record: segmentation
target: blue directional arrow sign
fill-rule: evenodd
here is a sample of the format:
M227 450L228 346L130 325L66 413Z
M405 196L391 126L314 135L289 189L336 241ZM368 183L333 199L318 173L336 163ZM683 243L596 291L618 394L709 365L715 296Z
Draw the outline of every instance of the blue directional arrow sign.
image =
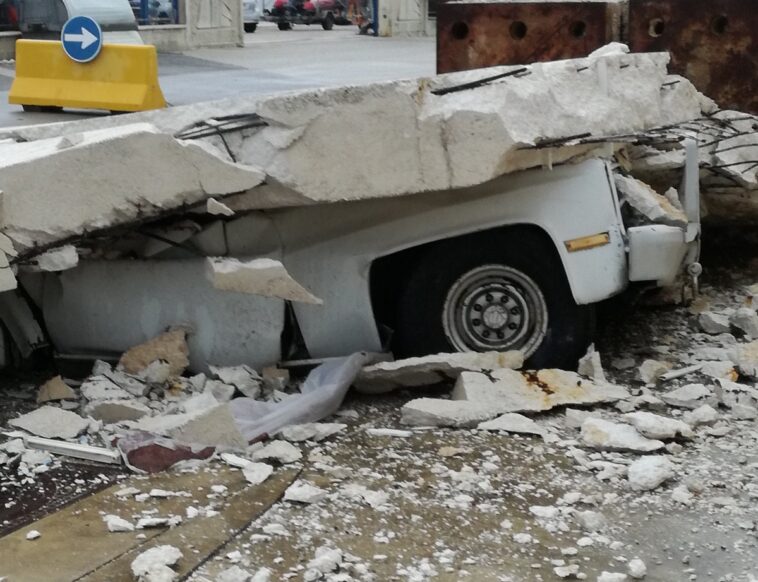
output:
M103 40L102 30L96 21L89 17L85 16L75 16L68 20L63 27L61 34L61 40L64 51L68 57L77 62L82 63L86 63L95 59L99 54L102 48Z

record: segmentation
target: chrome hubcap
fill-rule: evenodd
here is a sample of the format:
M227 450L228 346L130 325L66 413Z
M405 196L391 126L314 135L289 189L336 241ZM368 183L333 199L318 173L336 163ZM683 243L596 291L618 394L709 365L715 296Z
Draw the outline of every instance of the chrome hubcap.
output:
M467 272L453 284L447 296L443 311L443 326L448 340L458 351L479 351L519 349L528 357L537 349L545 335L547 327L547 308L543 295L534 281L523 273L505 265L486 265Z

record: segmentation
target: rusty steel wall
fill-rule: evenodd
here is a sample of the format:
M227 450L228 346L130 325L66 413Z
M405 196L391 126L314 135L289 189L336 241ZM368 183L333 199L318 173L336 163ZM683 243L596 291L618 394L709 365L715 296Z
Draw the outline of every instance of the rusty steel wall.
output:
M621 6L618 2L527 2L471 3L447 3L439 5L437 23L437 72L442 73L499 65L511 65L580 57L617 38L619 34Z
M630 0L628 43L634 52L670 51L672 59L670 70L691 80L699 90L715 100L722 108L737 109L758 115L758 0Z

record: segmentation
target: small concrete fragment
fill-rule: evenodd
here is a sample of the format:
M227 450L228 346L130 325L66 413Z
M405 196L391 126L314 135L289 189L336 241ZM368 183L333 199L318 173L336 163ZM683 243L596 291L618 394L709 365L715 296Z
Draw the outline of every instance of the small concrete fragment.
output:
M480 430L502 431L523 434L530 434L544 436L545 430L533 420L520 414L514 413L507 413L492 420L480 423L477 427Z
M154 361L163 360L169 363L171 376L179 376L189 365L188 355L189 351L186 341L186 330L177 329L162 334L140 345L134 347L123 354L119 362L119 368L130 374L140 374Z
M45 382L39 389L36 401L39 404L52 401L69 400L76 400L78 397L75 391L65 383L60 375Z
M689 384L660 395L661 399L669 405L684 408L696 409L705 404L714 405L718 402L716 396L708 387L702 384Z
M169 567L176 564L183 556L182 552L178 548L168 545L162 545L153 547L138 555L133 561L131 565L131 569L134 576L141 582L170 582L176 579L177 575L175 571Z
M648 491L656 488L664 482L674 477L675 473L674 465L664 456L647 456L636 460L629 466L628 473L628 479L632 489L638 491Z
M151 413L151 409L145 405L135 400L105 400L90 402L84 409L84 414L91 417L96 420L100 420L107 424L116 423L131 420L137 420Z
M229 207L213 198L209 198L206 203L206 210L209 214L213 215L230 216L234 216L235 214L234 210L230 209Z
M121 388L109 379L103 376L92 376L83 382L80 388L80 392L88 401L113 400L118 400L129 399L132 395L127 391Z
M663 362L655 360L649 359L644 361L638 370L640 379L646 384L650 384L655 383L658 379L660 377L671 369L671 364L667 362Z
M36 257L37 266L41 271L54 272L58 272L71 269L77 266L79 259L76 248L72 245L66 245L57 249L48 251Z
M89 421L74 413L50 406L44 406L36 410L8 422L10 426L24 430L35 435L48 438L73 439L89 428Z
M606 377L602 365L600 353L596 351L593 344L592 344L585 355L579 361L577 371L580 375L602 382L607 382Z
M758 313L756 313L754 309L747 307L743 307L738 309L730 316L729 320L730 324L741 331L747 336L753 339L758 339Z
M282 464L286 464L298 461L302 458L302 453L300 449L285 441L276 440L255 451L252 455L252 459L256 461L273 460Z
M694 435L690 427L687 423L674 419L661 416L647 412L638 411L632 413L624 414L622 418L634 426L640 434L648 438L655 439L671 439L679 437L686 438L692 438Z
M243 262L236 259L222 258L207 258L207 276L214 287L220 290L241 293L246 293L310 304L320 305L324 302L312 294L293 279L289 274L281 262L272 259L261 258Z
M625 582L627 579L627 574L603 571L597 578L597 582Z
M356 390L365 393L382 393L401 388L410 388L435 384L458 377L464 371L496 370L501 368L520 369L524 362L523 353L516 351L507 352L461 352L446 354L439 354L378 363L365 367L354 383Z
M717 379L724 379L734 381L738 380L738 374L734 367L734 364L730 361L708 361L703 363L700 371L704 375Z
M643 579L647 574L647 569L646 564L642 560L638 558L634 558L628 562L627 567L629 576L634 579Z
M284 495L284 500L289 501L306 504L310 504L318 502L326 498L328 492L303 480L299 480L288 487Z
M241 392L245 396L251 398L257 398L260 394L262 378L255 370L248 366L242 365L243 366L223 367L210 366L210 371L218 377L224 384L233 386Z
M603 514L595 511L588 511L590 510L578 512L575 516L576 520L582 527L585 532L594 532L601 531L607 527L607 520Z
M610 450L644 452L649 452L661 449L665 446L662 441L646 438L639 434L636 429L629 425L616 423L597 418L591 417L582 424L581 437L584 444L593 448L604 450Z
M135 526L130 522L116 515L108 514L102 517L109 532L130 532L135 530Z
M699 325L704 332L713 335L730 332L730 324L728 316L707 311L700 314L698 318Z
M207 446L215 446L232 449L243 450L247 447L247 441L238 429L228 404L224 403L192 418L184 424L169 430L167 436L171 436L175 440L188 444L199 444Z
M731 349L730 358L737 366L741 373L754 379L758 379L758 339L749 343L738 345Z
M307 423L305 424L293 425L285 426L277 435L286 440L292 442L302 442L310 440L315 442L319 442L347 428L347 424L337 423Z
M273 467L267 464L263 463L250 462L242 468L243 474L250 485L258 485L266 481L273 472Z
M692 426L711 425L717 421L719 417L719 413L714 408L709 405L703 405L693 410L685 412L683 416L684 421Z

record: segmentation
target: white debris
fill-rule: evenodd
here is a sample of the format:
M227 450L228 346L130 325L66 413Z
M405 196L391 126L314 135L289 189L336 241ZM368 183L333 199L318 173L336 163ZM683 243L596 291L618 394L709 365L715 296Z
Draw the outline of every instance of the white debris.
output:
M567 408L564 410L566 426L575 429L579 429L587 418L593 416L591 411L579 409Z
M341 493L355 500L364 502L372 508L376 508L386 504L389 499L389 495L387 493L380 491L373 491L362 485L351 483L342 487Z
M137 420L151 413L151 409L147 406L131 398L126 400L103 400L91 402L84 407L84 414L96 420L100 420L107 424L130 420Z
M646 437L654 439L672 439L677 437L690 438L694 436L690 427L687 423L647 412L634 412L623 415L623 419L633 425L639 433Z
M274 460L280 463L285 464L295 462L302 458L302 454L301 450L288 442L279 440L275 440L252 453L252 459L256 461L270 460Z
M256 485L263 483L273 472L273 467L264 463L254 463L252 462L242 468L242 472L249 484Z
M672 501L687 506L691 505L693 502L693 493L684 485L679 485L672 490L671 497Z
M25 535L26 540L31 540L29 541L35 540L40 538L41 536L40 532L36 530L31 530Z
M741 373L752 378L758 378L758 340L748 343L738 345L732 348L730 356L732 360L738 367Z
M481 430L485 430L502 431L515 433L541 435L545 435L545 430L533 420L520 414L514 413L507 413L492 420L480 423L477 428Z
M521 532L523 533L517 533L512 536L513 541L519 544L530 544L534 542L534 538L530 534Z
M672 463L664 456L647 456L636 460L629 466L628 473L629 482L632 489L639 491L651 490L656 488L665 481L674 477L675 473L675 469Z
M730 316L729 320L730 324L740 330L746 335L753 339L758 339L758 313L756 313L754 309L747 307L743 307L738 309Z
M79 261L79 257L76 248L72 245L65 245L65 246L52 250L46 252L36 257L37 266L41 271L54 272L58 272L70 269L76 267Z
M520 372L508 369L499 369L487 374L472 372L463 372L456 383L451 400L424 398L410 401L403 406L401 421L405 424L425 426L447 426L470 427L508 412L535 412L549 410L556 406L612 402L630 397L624 388L608 383L596 382L583 378L576 373L553 369L541 370L537 372Z
M317 580L323 575L336 571L341 565L343 561L343 554L341 550L326 546L322 546L316 550L314 559L310 560L306 567L306 571L304 575L304 580ZM318 577L313 576L318 573Z
M131 565L131 569L134 576L142 582L165 582L170 582L176 579L177 575L175 571L169 567L176 564L183 556L182 552L178 548L168 545L160 545L149 549L138 555L133 561Z
M719 413L714 408L709 405L703 405L693 410L685 412L683 416L684 421L692 426L707 425L712 425L719 419Z
M287 488L285 492L284 500L289 501L310 504L318 502L326 498L328 492L322 489L302 480L298 480Z
M597 578L597 582L625 582L628 578L626 574L603 571Z
M579 523L586 532L595 532L603 530L607 525L607 521L604 515L599 512L587 510L587 511L578 512L575 517Z
M657 379L671 369L671 363L654 360L649 359L644 361L638 370L640 379L646 384L650 384L655 383Z
M570 564L572 565L557 566L553 568L554 573L560 578L564 578L575 577L579 574L580 569L579 565L575 564Z
M208 258L206 273L213 286L220 290L241 293L246 293L317 305L322 305L323 301L313 295L291 277L281 262L266 258L255 259L245 262L229 258Z
M50 406L44 406L18 418L8 421L9 425L21 429L38 436L49 438L72 439L87 430L89 421L74 413Z
M626 424L615 423L598 418L590 417L582 424L581 435L583 443L593 448L604 450L613 450L647 452L658 450L664 447L664 443L659 440L648 439L639 434L635 428Z
M705 404L711 405L716 404L717 399L714 393L706 386L702 384L689 384L668 392L661 394L661 399L669 405L684 408L696 409Z
M104 522L105 522L109 532L130 532L135 530L135 526L130 522L116 515L108 514L102 517Z
M403 387L410 388L435 384L458 377L464 371L494 370L501 368L519 369L523 364L523 354L517 350L507 352L461 352L424 356L374 364L364 368L354 384L358 391L366 393L382 393Z
M251 398L256 398L260 395L262 379L260 375L253 369L248 366L243 365L232 367L220 367L210 366L210 371L214 374L225 384L235 387L245 396Z
M222 460L232 467L238 468L242 469L250 465L251 461L247 459L231 453L222 453L220 456Z
M730 330L729 316L706 311L700 314L698 318L698 321L702 330L709 334L716 335L722 333L728 333Z
M738 375L731 361L708 361L703 363L700 370L702 374L717 379L737 380Z
M301 442L309 440L319 442L347 428L347 424L337 423L308 423L297 425L290 425L283 428L277 435L284 439L293 442Z
M634 579L640 579L644 578L647 574L647 569L646 565L642 560L638 558L634 558L628 562L627 567L629 576Z
M235 216L235 212L223 203L218 201L214 198L208 198L206 205L206 210L210 215Z
M413 436L413 432L408 430L397 429L387 428L368 428L364 431L369 435L379 437L409 438Z
M621 195L622 199L638 212L652 222L661 223L673 226L686 226L687 218L684 212L675 206L664 196L658 193L645 183L633 178L615 174L614 176L617 189Z
M606 377L602 365L600 353L596 351L593 343L588 349L587 353L579 361L577 371L580 375L602 382L606 382Z

